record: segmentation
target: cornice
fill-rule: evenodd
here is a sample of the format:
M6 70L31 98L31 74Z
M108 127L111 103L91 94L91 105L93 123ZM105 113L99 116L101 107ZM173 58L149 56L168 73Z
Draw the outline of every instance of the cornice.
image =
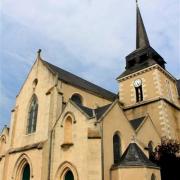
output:
M136 108L142 106L156 102L160 101L164 101L178 110L180 110L180 106L177 105L171 102L165 98L161 97L156 97L158 98L150 99L152 100L143 101L139 103L137 103L132 105L124 106L123 109L124 110L126 111L127 110Z
M162 67L157 64L153 65L149 67L138 71L133 73L121 78L117 79L120 83L121 82L134 77L138 75L140 75L146 72L148 72L154 69L158 69L159 70L169 78L175 82L176 82L176 78L171 75L168 71L163 69Z
M42 142L36 143L29 145L28 145L21 147L9 149L8 153L11 154L21 152L30 150L34 149L38 149L39 150L43 148L45 142L44 141Z

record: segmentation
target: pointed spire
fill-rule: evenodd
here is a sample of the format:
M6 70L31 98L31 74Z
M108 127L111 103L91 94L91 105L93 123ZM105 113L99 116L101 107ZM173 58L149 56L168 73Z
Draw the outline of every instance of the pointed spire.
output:
M136 143L130 143L129 145L122 156L120 161L119 164L120 167L137 166L135 167L139 166L154 167L158 167L148 159L144 153Z
M142 48L150 46L149 40L147 35L145 27L143 21L140 11L138 4L138 0L136 0L136 9L137 17L135 18L137 18L136 22L137 20L136 29L136 49Z

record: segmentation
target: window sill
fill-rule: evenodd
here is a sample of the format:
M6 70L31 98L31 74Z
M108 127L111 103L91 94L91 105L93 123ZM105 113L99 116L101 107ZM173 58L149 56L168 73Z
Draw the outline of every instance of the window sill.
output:
M35 132L27 133L25 135L26 137L35 135L36 134L36 130Z
M61 148L65 148L65 149L69 148L75 144L71 143L63 143L61 146Z

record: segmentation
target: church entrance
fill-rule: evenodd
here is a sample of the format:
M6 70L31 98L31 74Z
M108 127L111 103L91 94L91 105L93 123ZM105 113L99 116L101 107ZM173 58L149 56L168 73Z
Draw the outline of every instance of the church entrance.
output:
M73 174L70 170L66 172L68 173L65 174L65 176L64 180L74 180L74 178Z
M29 164L26 164L23 170L22 176L22 180L30 180L30 168Z

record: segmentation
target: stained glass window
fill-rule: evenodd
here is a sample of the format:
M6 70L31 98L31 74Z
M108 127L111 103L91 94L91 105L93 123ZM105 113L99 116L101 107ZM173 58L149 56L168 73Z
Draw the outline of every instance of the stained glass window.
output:
M120 136L117 134L116 133L113 137L113 146L114 160L114 164L118 164L120 162L121 152L121 143Z
M37 117L38 113L38 104L37 97L34 95L32 99L32 101L30 105L28 117L28 121L27 132L29 134L35 132L36 130Z

